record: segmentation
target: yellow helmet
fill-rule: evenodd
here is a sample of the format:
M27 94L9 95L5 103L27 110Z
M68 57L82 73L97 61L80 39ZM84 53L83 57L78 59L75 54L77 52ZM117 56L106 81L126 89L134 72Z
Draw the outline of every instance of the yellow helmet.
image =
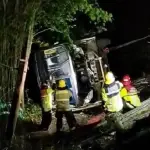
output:
M58 86L59 88L63 88L66 87L66 83L65 80L59 80Z
M112 72L107 72L105 76L105 84L110 84L114 82L115 80L115 78Z

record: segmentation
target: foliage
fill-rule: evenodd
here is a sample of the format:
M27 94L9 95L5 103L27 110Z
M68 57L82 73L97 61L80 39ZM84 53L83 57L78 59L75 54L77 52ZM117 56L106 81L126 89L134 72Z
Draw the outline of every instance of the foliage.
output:
M30 121L35 122L39 122L41 119L41 110L39 106L40 105L36 105L31 103L28 103L25 105L25 109L24 110L20 109L19 114L19 119L30 122Z
M18 116L20 120L28 121L31 122L29 121L35 122L39 122L41 119L41 110L39 106L40 105L36 105L30 102L31 103L27 103L25 106L25 109L23 110L20 108L19 112L19 116ZM9 112L11 105L5 101L0 100L0 115L9 114Z
M26 0L14 1L2 0L4 1L0 1L0 24L1 22L0 31L0 71L1 75L0 80L0 94L2 98L2 99L10 101L12 98L16 83L18 73L19 61L20 58L23 57L22 49L24 50L26 46L25 45L28 34L28 31L32 16L32 15L37 8L40 0Z
M74 27L74 24L71 23L77 18L75 18L75 14L78 12L81 12L87 15L91 21L92 21L96 24L103 25L103 26L108 22L112 20L112 14L109 13L105 11L101 8L97 8L93 6L95 5L89 3L88 0L43 0L37 14L36 21L36 26L38 29L36 30L41 30L45 28L51 28L52 31L55 31L59 33L63 33L65 38L70 38L69 35L69 29Z
M26 42L28 35L29 26L34 13L37 11L36 15L35 26L35 33L47 28L51 28L51 31L56 31L54 36L58 36L62 39L71 41L70 34L70 28L74 27L75 14L78 12L85 14L96 24L101 26L105 24L112 19L112 15L105 11L100 8L94 6L93 2L89 3L89 0L28 0L12 1L4 0L0 2L0 15L1 21L0 19L1 24L0 29L0 69L1 75L0 84L2 88L0 88L0 94L2 98L6 100L6 99L10 101L12 98L12 94L14 90L16 83L18 71L19 70L15 69L19 67L19 60L22 56L24 58L22 51L26 48ZM56 41L55 39L52 41ZM48 38L52 36L49 36Z
M6 114L10 113L9 112L10 105L4 101L0 100L0 115Z

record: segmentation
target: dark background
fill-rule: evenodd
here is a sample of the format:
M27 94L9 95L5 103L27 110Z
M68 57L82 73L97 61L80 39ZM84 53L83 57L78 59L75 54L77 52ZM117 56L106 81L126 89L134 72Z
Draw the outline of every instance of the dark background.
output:
M113 23L110 25L108 25L109 35L112 41L112 44L117 45L117 44L121 44L135 39L141 38L148 35L149 33L148 29L150 26L150 9L149 5L150 1L146 0L137 0L139 1L133 0L99 0L99 3L102 8L113 14ZM149 68L150 60L149 55L150 57L150 51L149 53L150 48L148 44L147 45L147 40L144 40L144 41L136 43L126 47L120 49L114 52L111 52L108 56L111 69L117 76L121 77L125 74L127 73L131 75L134 78L140 77L143 71L149 73L150 67Z

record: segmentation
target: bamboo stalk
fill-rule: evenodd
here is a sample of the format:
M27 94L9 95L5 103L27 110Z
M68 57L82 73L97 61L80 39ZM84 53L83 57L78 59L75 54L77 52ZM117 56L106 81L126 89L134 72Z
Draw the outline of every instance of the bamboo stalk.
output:
M31 52L31 48L33 37L34 18L35 17L36 9L35 9L33 13L33 15L31 19L31 24L29 26L28 38L26 51L25 56L25 62L24 64L20 63L20 71L18 75L18 79L17 81L16 88L15 90L13 99L10 113L7 127L7 138L10 142L11 141L15 131L17 119L20 106L20 101L22 98L22 97L24 90L24 84L26 77L28 65L28 60Z

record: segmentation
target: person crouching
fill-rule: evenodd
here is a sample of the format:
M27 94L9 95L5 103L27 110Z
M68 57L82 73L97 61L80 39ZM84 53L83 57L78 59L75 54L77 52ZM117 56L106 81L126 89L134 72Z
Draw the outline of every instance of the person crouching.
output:
M137 108L135 107L141 106L141 102L139 97L137 93L137 89L132 85L132 83L131 79L129 75L125 75L122 80L123 86L125 86L121 89L120 93L122 98L123 98L124 102L124 107L130 109Z

